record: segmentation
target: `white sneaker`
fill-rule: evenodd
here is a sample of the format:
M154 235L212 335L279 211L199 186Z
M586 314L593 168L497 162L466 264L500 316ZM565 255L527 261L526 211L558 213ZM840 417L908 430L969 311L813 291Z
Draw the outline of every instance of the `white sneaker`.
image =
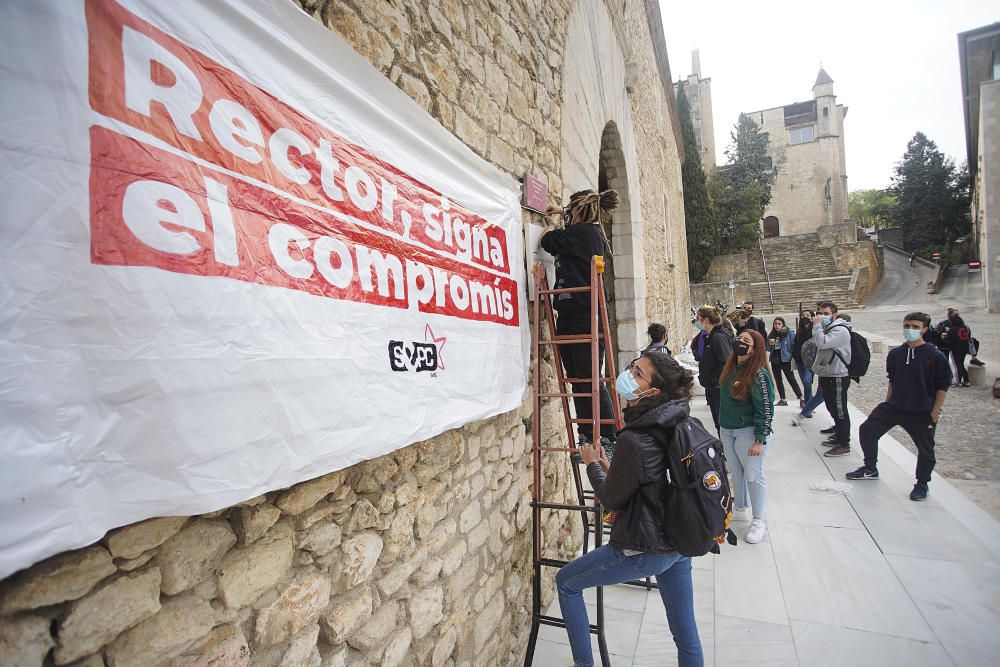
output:
M732 521L746 522L751 520L751 514L749 508L734 508L732 511Z
M794 426L799 426L805 418L800 412L791 418L791 424Z
M765 521L761 519L755 519L751 521L745 540L749 544L756 544L762 541L767 531L767 526Z

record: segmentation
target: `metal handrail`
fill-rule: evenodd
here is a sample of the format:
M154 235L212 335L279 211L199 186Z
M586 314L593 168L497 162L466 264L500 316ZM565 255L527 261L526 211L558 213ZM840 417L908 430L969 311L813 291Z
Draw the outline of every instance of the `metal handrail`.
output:
M772 310L774 305L773 294L765 257L762 244L762 239L758 237L758 245L761 256L764 273L768 288L769 295L769 299Z

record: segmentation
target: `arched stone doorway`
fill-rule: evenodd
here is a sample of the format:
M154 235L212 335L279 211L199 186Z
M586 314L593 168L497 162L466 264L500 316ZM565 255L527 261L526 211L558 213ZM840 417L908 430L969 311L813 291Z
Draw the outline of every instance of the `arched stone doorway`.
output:
M763 221L763 234L765 238L772 238L780 236L779 227L779 221L777 217L773 216L767 216Z
M562 202L574 191L590 188L617 189L621 200L606 232L612 247L606 283L613 297L609 310L617 367L622 368L644 344L646 323L645 259L643 255L643 225L641 216L636 141L629 94L625 87L627 66L615 28L604 2L576 2L567 19L567 43L575 45L564 56L563 100L561 130Z

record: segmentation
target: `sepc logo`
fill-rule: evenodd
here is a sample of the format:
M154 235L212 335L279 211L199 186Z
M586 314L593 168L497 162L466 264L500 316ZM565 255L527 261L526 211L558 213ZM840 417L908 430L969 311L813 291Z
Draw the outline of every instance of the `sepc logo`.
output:
M426 324L423 341L410 341L390 340L388 345L389 363L392 370L398 372L413 371L415 372L445 370L444 360L441 353L447 341L447 337L436 337L430 327Z

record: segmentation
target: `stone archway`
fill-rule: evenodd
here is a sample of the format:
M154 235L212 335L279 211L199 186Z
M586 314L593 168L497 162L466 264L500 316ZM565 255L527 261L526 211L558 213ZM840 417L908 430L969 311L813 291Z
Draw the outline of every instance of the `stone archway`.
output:
M611 187L619 192L621 203L613 215L609 237L612 247L608 286L613 295L611 314L616 361L619 370L643 346L646 317L645 259L643 255L643 224L638 204L640 200L635 131L627 86L628 66L618 35L604 2L580 1L575 3L567 19L566 42L573 45L564 55L561 131L562 200L566 201L572 192L589 188Z

